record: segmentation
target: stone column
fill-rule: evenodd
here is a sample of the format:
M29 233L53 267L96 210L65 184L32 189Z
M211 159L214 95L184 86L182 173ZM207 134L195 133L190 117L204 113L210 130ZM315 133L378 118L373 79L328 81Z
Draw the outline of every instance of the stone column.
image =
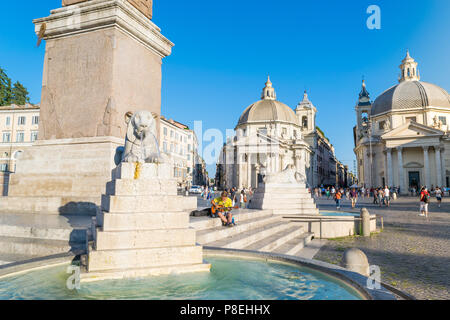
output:
M279 160L280 156L276 154L275 155L275 168L274 172L277 173L275 172L279 172L279 166L280 168L279 162L280 158Z
M250 187L251 185L252 174L252 170L251 153L247 154L247 187Z
M435 149L435 154L436 168L437 182L437 186L442 187L443 181L442 176L443 178L442 170L440 145L434 147Z
M391 187L393 186L393 176L392 159L392 149L389 148L386 150L387 154L387 166L388 186Z
M429 161L428 146L425 146L421 148L423 148L424 156L424 176L425 184L428 189L430 189L431 185L430 182L430 178ZM419 187L420 189L420 186Z
M403 161L402 154L403 148L401 147L397 147L398 159L398 173L399 183L400 189L403 194L407 193L407 190L405 190L404 181Z
M284 158L285 160L285 155L280 155L280 163L281 169L279 170L283 171L285 168L285 163Z

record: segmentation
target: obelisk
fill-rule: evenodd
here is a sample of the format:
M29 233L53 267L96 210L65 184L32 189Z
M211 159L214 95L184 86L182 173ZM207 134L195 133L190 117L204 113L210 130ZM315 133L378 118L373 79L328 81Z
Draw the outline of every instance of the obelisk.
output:
M37 35L41 31L46 44L43 75L39 133L38 141L16 162L16 172L11 178L8 200L0 203L0 210L9 212L95 214L107 181L111 180L111 172L118 164L117 148L124 144L126 129L124 116L128 111L147 110L160 115L161 103L161 67L163 58L171 54L173 44L161 34L160 30L152 21L152 0L63 0L63 7L51 11L50 16L34 20Z

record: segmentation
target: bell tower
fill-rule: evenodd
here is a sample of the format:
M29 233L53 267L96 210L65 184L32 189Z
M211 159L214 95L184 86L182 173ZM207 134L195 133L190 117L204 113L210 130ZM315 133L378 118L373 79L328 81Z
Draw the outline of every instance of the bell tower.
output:
M303 99L297 106L295 112L298 118L300 124L302 128L302 133L307 134L314 131L316 127L316 116L317 110L308 97L306 89L304 92Z

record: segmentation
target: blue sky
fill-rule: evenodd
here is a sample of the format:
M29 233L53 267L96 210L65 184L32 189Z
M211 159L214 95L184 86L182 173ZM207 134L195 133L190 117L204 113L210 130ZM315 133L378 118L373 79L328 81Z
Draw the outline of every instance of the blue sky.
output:
M372 99L397 82L400 64L407 49L418 62L422 80L435 83L448 91L450 87L450 18L450 1L446 0L356 0L352 1L330 0L312 1L290 0L230 0L226 1L196 0L154 0L154 22L162 29L162 33L175 44L172 55L163 61L162 114L193 127L194 120L203 120L203 129L218 128L224 132L228 128L234 128L243 110L259 98L269 72L279 100L294 108L301 99L305 88L318 110L317 123L335 146L337 157L352 168L354 158L352 128L355 124L354 106L364 77ZM0 0L0 65L14 81L19 80L30 90L32 102L38 103L40 99L43 60L45 43L37 48L32 19L49 15L49 11L61 5L61 0L19 1ZM381 30L370 30L365 26L368 15L365 9L374 4L381 8ZM215 165L209 165L210 174L215 173Z

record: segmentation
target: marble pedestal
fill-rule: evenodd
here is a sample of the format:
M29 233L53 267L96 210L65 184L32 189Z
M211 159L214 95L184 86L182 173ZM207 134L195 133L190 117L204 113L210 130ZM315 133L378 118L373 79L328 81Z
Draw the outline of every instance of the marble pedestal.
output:
M253 197L249 205L249 209L273 210L273 214L284 215L305 215L320 214L310 194L306 188L305 184L295 183L261 183L255 192Z
M82 281L87 282L100 280L129 278L176 273L199 272L209 271L211 266L203 262L202 246L196 245L196 231L189 228L189 213L185 210L196 206L197 198L177 196L176 180L171 178L171 166L164 164L144 164L141 169L139 178L135 179L136 164L130 163L122 163L113 172L113 180L107 183L106 193L102 198L102 211L98 213L93 225L94 242L89 245L87 261L87 273L82 274Z

